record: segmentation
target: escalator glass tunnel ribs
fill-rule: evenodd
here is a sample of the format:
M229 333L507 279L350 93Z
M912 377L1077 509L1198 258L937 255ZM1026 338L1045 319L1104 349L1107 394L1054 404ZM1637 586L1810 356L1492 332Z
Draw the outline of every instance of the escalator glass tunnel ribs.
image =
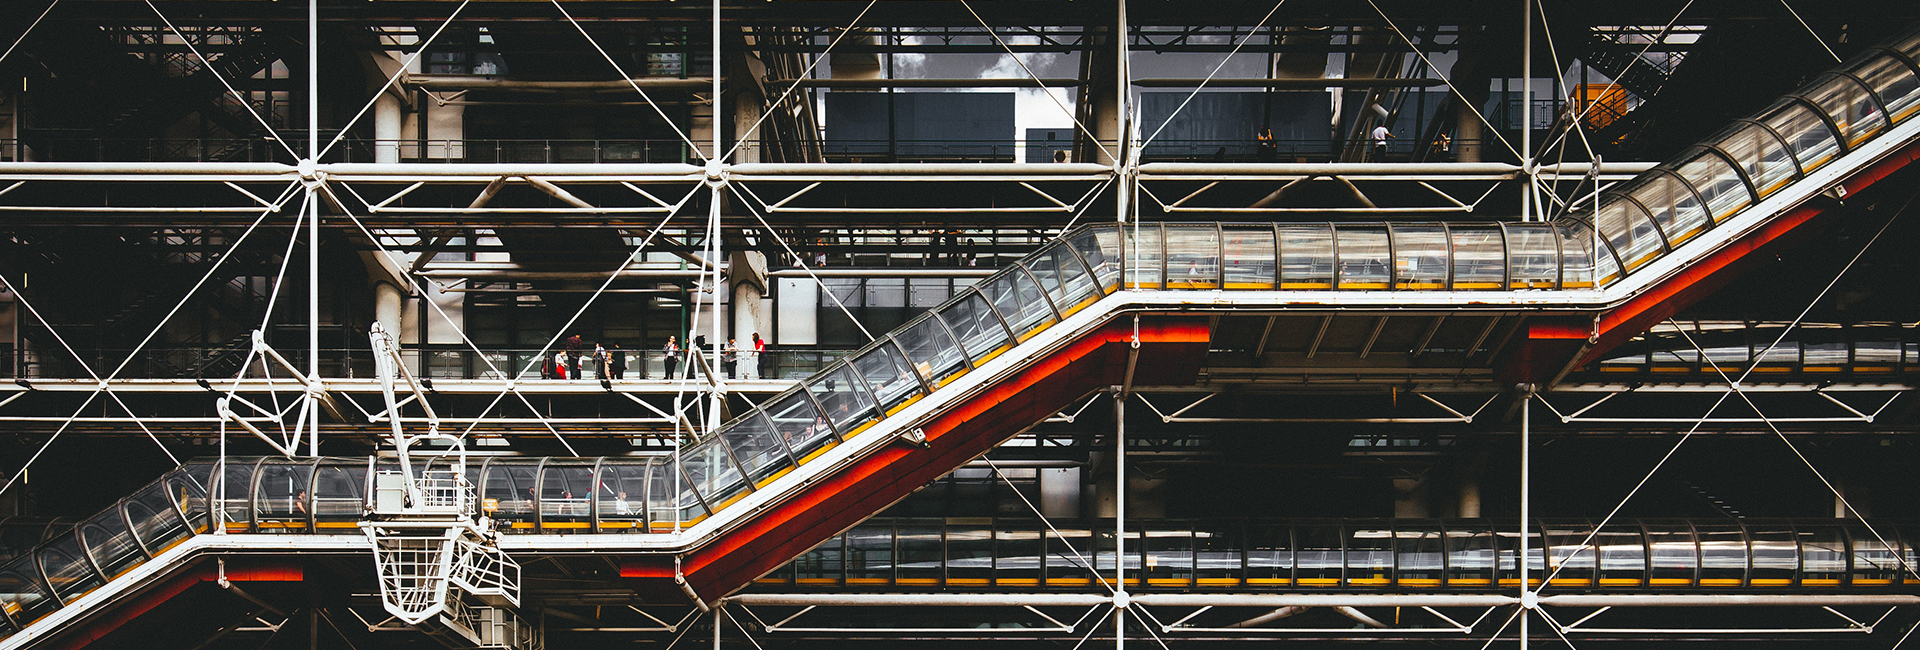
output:
M1147 312L1137 328L1121 317L1156 291L1258 296L1260 292L1362 293L1364 300L1438 304L1521 302L1550 293L1578 297L1630 286L1625 306L1603 308L1588 355L1604 352L1608 337L1631 336L1639 323L1677 308L1689 285L1819 214L1806 204L1805 180L1855 193L1916 157L1912 144L1920 98L1920 31L1871 49L1749 119L1740 120L1685 153L1602 196L1597 208L1544 223L1179 223L1088 226L1075 230L686 447L679 457L565 461L499 458L469 470L492 514L507 532L545 534L707 532L687 536L686 580L703 599L738 589L1086 393L1121 382L1132 341L1141 341L1140 384L1190 384L1209 343L1205 317ZM0 568L0 627L17 631L218 522L226 532L256 534L356 533L368 469L364 460L230 462L220 477L208 461L192 462ZM622 574L643 582L675 578L674 568L655 559L623 563ZM924 435L925 448L889 444L902 433L907 419ZM1687 246L1722 230L1747 237L1704 248ZM1351 578L1302 575L1297 565L1290 580L1303 587ZM749 512L728 507L766 491ZM1669 257L1696 267L1658 271ZM1711 579L1701 552L1698 585ZM1797 194L1796 203L1773 205L1770 200ZM796 471L814 475L776 485ZM872 430L891 432L876 445Z

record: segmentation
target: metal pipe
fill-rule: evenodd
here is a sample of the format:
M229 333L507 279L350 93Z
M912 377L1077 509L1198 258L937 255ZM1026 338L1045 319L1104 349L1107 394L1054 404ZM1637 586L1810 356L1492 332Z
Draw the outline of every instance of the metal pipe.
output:
M1519 505L1519 550L1516 561L1519 573L1519 598L1523 608L1519 615L1519 634L1521 649L1526 649L1528 642L1529 624L1538 594L1530 589L1530 566L1528 528L1530 519L1530 407L1533 393L1531 385L1522 385L1521 424L1520 430Z
M710 78L647 77L618 80L592 81L560 81L517 79L485 76L410 74L403 78L402 83L430 90L443 90L447 91L468 90L545 91L553 92L576 91L630 91L636 86L645 89L696 89L708 86L711 82Z
M1195 88L1204 86L1210 88L1260 88L1302 90L1314 90L1333 87L1356 88L1399 88L1432 87L1445 85L1447 81L1440 79L1409 78L1214 78L1210 80L1202 78L1143 78L1131 80L1134 86L1145 87L1162 87Z
M800 88L832 88L849 89L898 88L1015 88L1050 87L1077 87L1083 85L1082 80L1071 78L1044 78L1037 81L1030 77L1008 78L831 78L785 79L769 81L767 85L782 87L796 85Z

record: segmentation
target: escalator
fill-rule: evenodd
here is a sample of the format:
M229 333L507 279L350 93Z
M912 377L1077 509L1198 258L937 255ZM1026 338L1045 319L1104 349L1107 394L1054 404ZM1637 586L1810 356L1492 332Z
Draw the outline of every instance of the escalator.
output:
M1539 223L1189 223L1098 225L1073 230L931 311L668 456L613 459L497 459L465 469L504 550L515 555L599 554L617 558L620 574L641 596L713 601L756 580L1087 394L1113 387L1188 385L1195 381L1211 341L1210 315L1231 312L1394 313L1412 309L1523 312L1514 347L1498 361L1499 379L1550 383L1710 291L1807 224L1848 214L1842 204L1920 156L1920 32L1864 54L1748 120L1740 120L1682 155L1601 196L1598 209ZM116 506L0 568L0 650L10 650L63 634L73 622L125 620L108 610L203 567L209 554L367 553L368 541L358 533L380 465L367 459L273 460L187 464Z

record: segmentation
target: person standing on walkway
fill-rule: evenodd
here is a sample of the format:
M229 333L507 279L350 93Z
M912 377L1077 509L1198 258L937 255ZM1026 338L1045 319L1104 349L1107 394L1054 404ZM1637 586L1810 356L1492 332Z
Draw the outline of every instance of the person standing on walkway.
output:
M569 363L569 376L578 379L583 377L581 360L582 356L581 351L584 345L583 340L577 333L565 339L565 353Z
M766 340L762 339L759 333L755 332L752 336L752 342L756 364L756 377L760 379L773 379L770 367Z
M599 343L596 343L592 355L592 361L596 379L604 380L608 378L609 364L608 354L606 348Z
M675 371L680 358L680 350L675 336L669 336L668 340L662 349L665 372L665 379L670 380L674 379Z
M735 343L735 339L729 338L723 350L723 365L725 377L730 380L735 379L739 351Z
M608 352L610 364L610 375L613 380L623 380L626 367L626 352L621 347L619 343L613 342Z
M1373 155L1371 162L1382 162L1386 161L1388 140L1394 137L1385 123L1376 126L1372 131L1370 139L1372 143Z

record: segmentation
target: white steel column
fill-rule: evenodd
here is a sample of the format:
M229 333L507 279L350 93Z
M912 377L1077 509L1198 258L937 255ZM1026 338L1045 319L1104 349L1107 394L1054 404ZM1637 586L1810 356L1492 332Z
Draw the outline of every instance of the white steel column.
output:
M1130 604L1124 576L1126 496L1127 491L1124 420L1126 393L1117 386L1114 392L1116 478L1115 497L1115 556L1114 611L1113 616L1115 623L1116 649L1123 649L1125 645L1125 622Z
M316 388L321 380L319 332L320 320L320 200L316 185L309 185L307 197L309 214L308 304L310 321L308 329L309 347L308 367L310 383L306 398L306 410L309 415L309 456L318 456L320 412L319 395ZM317 76L319 65L317 0L309 0L308 51L309 57L308 82L308 116L309 140L306 158L310 169L317 166L317 155L320 150L318 113L319 105ZM316 177L307 179L309 183L317 183Z
M1535 221L1533 206L1535 189L1533 176L1535 161L1531 145L1532 122L1531 117L1531 88L1532 76L1531 55L1532 35L1531 31L1533 0L1523 0L1522 66L1521 141L1522 168L1520 176L1523 181L1521 213L1522 221Z
M1520 387L1522 396L1520 438L1519 517L1519 553L1516 559L1520 586L1519 637L1522 650L1528 647L1529 625L1533 610L1538 597L1530 586L1529 542L1530 496L1530 407L1533 396L1533 385L1523 383Z

